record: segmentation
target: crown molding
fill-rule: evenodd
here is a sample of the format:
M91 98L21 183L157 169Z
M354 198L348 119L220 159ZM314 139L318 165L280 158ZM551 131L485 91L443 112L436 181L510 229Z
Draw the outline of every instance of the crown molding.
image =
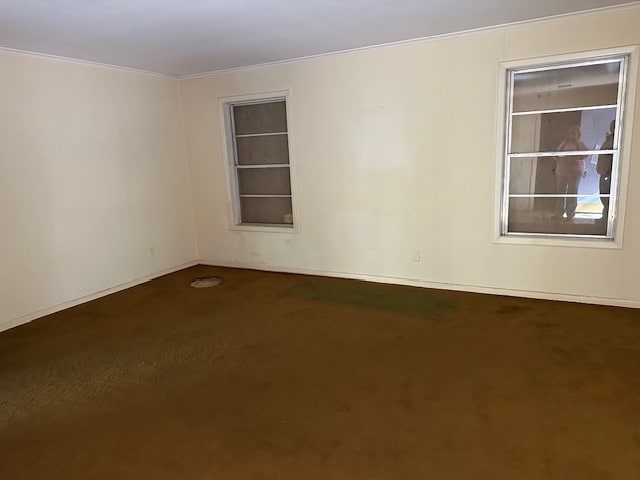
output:
M116 65L75 58L29 51L10 48L8 47L0 47L0 53L4 53L38 58L47 60L63 62L95 67L119 71L130 73L156 77L176 80L178 78L176 75L172 75L156 72Z
M579 18L632 9L639 7L640 1L635 1L624 4L604 7L537 18L459 31L391 42L336 51L268 62L252 65L216 70L200 73L184 75L176 75L177 80L188 80L204 77L264 68L282 65L299 63L327 57L347 55L372 50L384 49L399 46L440 40L493 32L526 26L531 26L548 22Z

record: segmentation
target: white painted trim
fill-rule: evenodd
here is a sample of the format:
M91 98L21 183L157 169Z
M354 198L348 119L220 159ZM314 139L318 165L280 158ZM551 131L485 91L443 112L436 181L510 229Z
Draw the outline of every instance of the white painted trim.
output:
M217 99L222 145L222 157L226 180L229 231L246 231L295 234L300 233L299 211L297 202L295 150L294 145L294 123L292 111L292 96L290 88L280 90L219 97ZM270 100L277 98L284 98L287 117L287 137L289 152L289 163L281 166L289 168L291 190L293 225L278 225L271 226L255 224L245 224L239 223L241 218L238 186L235 169L235 141L232 128L230 114L230 105L246 102L255 103L264 100Z
M29 314L7 321L0 323L0 332L25 324L42 317L73 307L135 286L151 281L156 278L182 270L199 264L201 262L195 261L191 261L183 264L137 278L128 282L87 295Z
M128 67L86 60L81 59L50 54L41 53L22 50L5 47L0 47L0 52L17 55L34 57L47 60L63 62L108 69L131 73L176 80L179 76Z
M183 97L182 87L178 81L177 87L178 91L178 98L180 114L180 123L184 149L184 154L185 166L187 173L189 185L190 210L191 212L192 230L196 254L196 258L199 258L200 254L200 247L197 235L197 226L195 208L196 203L195 198L193 184L193 175L191 166L192 164L190 150L188 142L185 124L185 118L183 104L184 104Z
M264 224L238 224L236 225L230 226L230 230L240 232L244 231L247 232L278 233L289 234L298 234L293 225L289 224L280 224L276 225Z
M138 278L128 282L51 307L4 322L0 324L0 332L25 324L42 317L124 290L150 281L156 278L176 272L197 265L203 265L230 268L237 268L272 272L319 276L359 280L381 283L485 294L539 299L631 308L640 308L640 301L628 299L561 294L551 292L510 289L464 284L459 284L429 281L402 277L398 277L298 268L274 266L237 262L227 262L201 259L197 261L193 261Z
M104 63L76 58L30 51L0 46L0 52L29 56L52 60L79 64L171 79L185 80L208 76L262 68L286 64L302 62L321 58L392 47L408 44L419 43L466 36L483 33L487 33L524 26L530 26L546 22L591 16L603 13L622 11L640 6L640 0L617 5L602 7L592 9L512 22L441 34L415 38L336 51L317 54L250 65L210 71L192 74L180 75L169 74Z
M410 278L343 272L286 267L236 262L226 262L201 259L199 263L203 265L230 268L236 268L275 272L361 280L380 283L467 292L494 295L529 298L547 300L632 308L640 308L640 301L628 299L553 293L553 292L511 289L465 284L459 284L429 281Z
M547 22L586 17L605 13L628 10L640 6L640 1L634 1L619 5L601 7L577 12L573 12L508 23L428 36L342 50L268 62L252 65L243 66L185 75L176 75L177 80L187 80L210 76L256 69L259 69L282 65L309 61L327 57L338 56L417 43L421 43L485 33L489 33L526 26L531 26Z
M633 136L634 114L638 79L637 74L640 52L640 45L629 45L595 50L565 53L531 58L502 61L498 63L498 81L496 103L496 131L497 135L495 153L494 176L494 197L493 244L589 248L622 249L625 217L627 208L628 182L631 159L631 144ZM536 67L604 57L623 56L628 56L625 98L621 99L621 108L624 113L621 134L622 142L619 147L620 166L616 210L617 216L612 238L602 238L549 236L526 235L502 235L501 218L503 206L503 190L505 186L505 138L507 123L506 117L508 105L506 76L508 70L523 67Z

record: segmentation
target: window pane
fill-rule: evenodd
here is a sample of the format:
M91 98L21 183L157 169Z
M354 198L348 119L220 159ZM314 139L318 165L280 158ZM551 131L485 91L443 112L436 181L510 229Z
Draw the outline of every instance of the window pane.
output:
M281 168L262 168L238 169L238 179L240 194L243 195L251 194L256 195L291 195L290 173L288 166Z
M242 223L284 224L293 224L291 197L262 198L240 197Z
M507 211L503 212L505 233L523 233L600 236L610 238L613 232L606 232L615 213L609 211L612 174L617 167L619 138L614 138L619 105L618 100L620 75L627 60L619 58L586 65L551 66L546 68L516 71L509 77L513 80L509 116L509 145L506 157L508 177L504 179L504 191ZM589 154L565 155L571 152L599 151L610 150L610 154Z
M245 137L237 138L237 160L239 165L272 164L289 164L288 135L273 135L271 136Z
M572 219L565 214L560 217L559 210L559 204L567 205L565 199L533 198L509 198L508 233L534 233L557 234L586 235L606 236L607 226L606 218L601 218L602 205L597 206L585 202L585 197L578 197L575 215ZM593 206L599 211L594 212L590 211Z
M514 77L513 112L531 111L549 109L582 107L600 105L613 105L617 103L620 61L584 66L560 68L534 72L515 73Z
M512 116L511 153L554 152L560 150L593 150L600 149L606 140L616 116L617 108L608 108L593 110L521 115Z
M246 105L238 105L234 106L234 111L235 131L236 135L282 132L287 132L286 109L284 100L276 102L264 103Z
M600 188L602 187L601 176L597 167L599 161L601 166L606 162L610 166L606 171L611 172L610 164L611 160L610 155L592 155L587 157L584 163L584 171L580 167L579 157L570 156L564 157L518 157L510 159L509 184L509 194L562 194L561 187L568 179L577 184L577 194L592 198L593 203L599 203ZM600 170L606 175L605 170Z

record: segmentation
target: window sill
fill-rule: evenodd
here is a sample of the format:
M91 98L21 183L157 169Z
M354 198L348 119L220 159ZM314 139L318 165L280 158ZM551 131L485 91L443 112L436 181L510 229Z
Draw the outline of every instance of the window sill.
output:
M270 224L238 224L231 226L231 230L234 231L262 232L271 233L298 234L296 225L290 224L284 225Z
M494 238L494 244L516 245L537 246L567 247L580 248L622 249L622 245L619 241L609 238L595 238L591 237L587 238L546 235L524 234L506 234L504 235L499 235Z

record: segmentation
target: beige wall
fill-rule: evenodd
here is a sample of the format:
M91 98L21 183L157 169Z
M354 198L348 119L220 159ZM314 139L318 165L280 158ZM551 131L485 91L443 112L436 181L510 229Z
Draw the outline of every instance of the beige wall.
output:
M634 207L640 204L640 177L637 163L640 150L640 128L636 110L634 137L623 249L610 249L494 244L494 194L497 141L499 62L640 43L640 7L429 41L419 42L248 70L225 73L181 81L200 258L210 263L292 271L320 272L427 285L454 286L469 289L640 306L640 282L636 279L640 260L640 216ZM291 129L299 230L298 234L231 231L229 227L226 183L217 97L291 89ZM411 260L413 249L423 252L420 263Z
M634 209L640 202L640 177L636 163L640 146L637 107L631 162L623 249L604 249L496 244L493 240L497 120L498 62L640 43L640 7L425 42L414 43L182 81L25 55L0 53L0 312L0 330L74 302L195 261L269 269L334 274L396 282L563 298L640 306L640 217ZM217 97L283 90L291 90L291 129L299 234L230 231ZM184 145L180 92L190 163ZM421 262L410 260L414 249L422 252Z
M197 255L194 233L190 186L181 118L178 82L172 79L17 54L0 53L0 305L0 329L23 321L85 296L170 269L196 259ZM148 248L155 248L158 256L148 257Z

